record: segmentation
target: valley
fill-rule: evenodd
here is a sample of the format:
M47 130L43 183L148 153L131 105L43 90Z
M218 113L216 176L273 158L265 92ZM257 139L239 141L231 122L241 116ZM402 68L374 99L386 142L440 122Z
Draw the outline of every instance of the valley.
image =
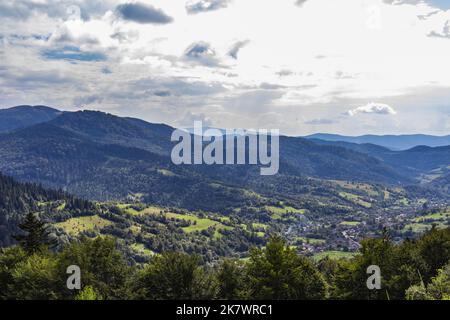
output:
M446 176L450 162L449 147L418 147L404 151L391 151L383 147L369 145L280 136L280 173L274 176L259 176L259 166L242 165L212 166L173 165L169 156L174 143L170 141L171 127L93 111L61 112L51 109L48 120L26 122L30 117L11 123L1 129L0 142L0 171L20 181L35 183L88 200L81 210L75 210L68 200L37 201L28 208L52 223L53 233L62 245L84 236L94 238L100 235L111 235L118 239L121 249L132 262L141 263L149 260L153 255L168 251L178 251L197 254L206 262L213 262L224 257L247 259L251 247L264 247L270 235L279 234L301 255L316 257L333 257L350 256L359 250L361 240L368 237L378 237L387 229L395 242L416 237L433 226L441 228L449 225L450 198L447 183L437 183ZM13 228L15 218L7 220L7 228ZM27 110L20 106L17 118Z

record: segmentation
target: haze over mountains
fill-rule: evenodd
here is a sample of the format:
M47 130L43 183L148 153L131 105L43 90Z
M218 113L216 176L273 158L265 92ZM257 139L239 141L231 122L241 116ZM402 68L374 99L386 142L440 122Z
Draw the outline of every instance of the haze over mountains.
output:
M62 188L76 195L92 199L120 199L132 194L143 194L147 202L167 203L184 207L211 208L214 202L205 200L205 194L212 198L220 195L225 189L216 190L210 186L217 184L261 192L280 192L296 194L299 185L314 185L313 181L304 179L344 180L397 185L414 184L434 170L443 182L436 185L445 184L450 158L450 147L418 147L404 151L394 151L374 145L333 142L292 137L280 137L280 174L272 177L261 177L256 166L176 166L171 163L170 154L173 144L169 139L174 128L163 124L152 124L138 119L124 118L96 111L63 112L40 107L20 107L1 111L0 118L4 113L15 122L0 121L0 151L2 155L0 162L0 171L24 181L38 182L51 187Z
M431 147L445 146L450 145L450 135L444 136L436 136L419 134L409 135L384 135L380 136L378 135L348 136L333 134L318 133L316 134L306 136L307 139L316 139L328 141L334 141L347 142L361 144L373 144L385 147L394 150L404 150L423 145Z

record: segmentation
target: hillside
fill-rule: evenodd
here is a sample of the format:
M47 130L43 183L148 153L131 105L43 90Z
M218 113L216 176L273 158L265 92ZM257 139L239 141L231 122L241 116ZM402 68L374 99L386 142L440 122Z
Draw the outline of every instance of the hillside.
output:
M28 212L40 212L41 218L52 220L56 218L51 214L51 210L41 210L44 203L49 205L48 209L59 206L62 203L67 204L65 210L70 210L73 214L92 207L87 201L77 199L62 191L49 190L37 185L29 183L18 183L15 180L0 173L0 247L8 246L12 244L12 235L16 235L19 231L17 225ZM61 211L59 218L63 218L64 216Z
M444 136L435 136L418 134L412 135L384 135L380 136L376 135L350 136L331 134L318 133L304 137L310 139L318 139L328 141L337 141L361 144L373 144L385 147L394 150L405 150L413 148L413 147L423 145L431 147L445 146L450 145L450 135Z
M0 109L0 133L6 132L18 129L27 127L32 125L49 121L55 118L62 113L61 111L51 108L44 106L18 106L13 108L5 109Z
M403 151L393 151L383 147L371 144L360 144L338 141L328 141L316 139L311 139L314 143L326 146L337 146L363 153L378 159L404 176L408 176L418 178L422 175L426 175L435 170L447 167L450 163L450 146L435 147L419 146Z
M306 188L314 189L314 185L304 177L320 179L347 180L365 182L395 184L412 182L410 178L401 175L379 160L364 154L339 147L318 145L304 139L281 137L280 145L280 174L274 177L261 177L256 167L250 166L174 166L169 157L171 147L170 134L173 129L165 125L151 124L136 119L122 118L99 112L85 112L64 113L53 120L0 136L0 151L3 156L0 160L0 170L21 180L38 182L53 188L62 188L76 195L96 200L123 199L131 194L142 194L147 202L186 207L190 209L224 210L252 200L238 193L230 193L228 189L247 188L258 193L281 194L299 197L298 185L286 181L299 181ZM204 195L223 200L210 202ZM220 184L220 188L209 188L212 183Z

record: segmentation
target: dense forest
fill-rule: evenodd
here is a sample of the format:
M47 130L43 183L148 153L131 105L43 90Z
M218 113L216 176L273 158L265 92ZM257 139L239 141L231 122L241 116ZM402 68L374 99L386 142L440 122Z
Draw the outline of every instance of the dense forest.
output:
M273 235L264 248L253 248L247 261L224 259L213 264L202 264L198 256L177 252L165 252L155 256L146 264L130 264L117 248L116 241L111 237L83 238L67 245L59 250L53 250L44 223L30 212L20 225L23 234L15 237L19 245L0 250L0 299L70 299L85 300L118 299L303 299L411 299L450 300L450 228L439 230L434 228L418 239L396 244L392 242L386 229L381 238L364 239L357 255L350 259L333 260L325 259L316 262L298 254L280 237ZM366 285L367 269L369 265L378 265L381 271L382 285L381 290L369 290ZM70 290L67 286L67 267L77 265L82 272L80 290Z

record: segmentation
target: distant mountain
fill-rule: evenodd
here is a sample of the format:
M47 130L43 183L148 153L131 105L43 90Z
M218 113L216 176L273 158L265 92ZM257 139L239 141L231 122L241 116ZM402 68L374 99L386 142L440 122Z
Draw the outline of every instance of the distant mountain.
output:
M432 147L445 146L450 145L450 135L444 136L439 136L423 135L419 134L415 135L385 135L381 136L375 135L366 135L353 137L351 136L345 136L333 134L327 134L320 133L307 136L304 138L311 139L318 139L328 141L338 141L362 144L373 144L385 147L394 150L405 150L422 145Z
M366 154L337 146L320 145L302 138L280 137L280 174L273 177L261 177L257 166L176 166L171 163L170 154L173 144L169 139L174 128L161 124L151 124L138 119L122 118L101 112L81 111L64 113L50 121L5 134L0 135L0 170L21 180L39 182L51 187L61 187L76 195L99 200L121 199L130 194L143 194L146 201L204 210L220 210L225 206L254 201L246 194L233 188L248 188L263 193L280 193L298 196L298 190L311 187L315 183L305 178L345 180L394 184L414 182L413 177L404 176L381 160ZM217 183L233 187L210 188ZM229 203L223 201L230 198L235 199ZM321 192L326 192L327 187L323 187Z
M49 121L55 118L63 112L49 107L43 106L27 106L19 106L7 109L0 109L0 133L7 132L37 124Z
M398 173L408 176L417 176L442 167L446 167L450 165L450 146L435 147L419 146L403 151L393 151L387 148L371 144L360 144L338 141L328 141L316 139L309 139L314 143L322 145L337 146L369 155L380 160L387 165L395 169Z
M169 126L162 124L152 124L139 119L129 118L123 118L102 112L94 111L79 111L77 112L66 112L48 123L50 125L69 131L89 140L100 143L107 144L114 144L129 147L134 147L146 150L158 154L170 155L171 145L170 137L174 129Z

